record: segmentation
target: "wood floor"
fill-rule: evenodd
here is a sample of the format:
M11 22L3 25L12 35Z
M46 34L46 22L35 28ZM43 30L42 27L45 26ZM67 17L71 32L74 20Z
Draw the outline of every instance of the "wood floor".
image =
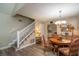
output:
M34 44L36 45L33 45L29 47L27 47L18 51L14 51L16 50L14 48L10 48L3 50L0 51L0 56L55 56L52 51L51 48L47 49L44 48L40 45Z

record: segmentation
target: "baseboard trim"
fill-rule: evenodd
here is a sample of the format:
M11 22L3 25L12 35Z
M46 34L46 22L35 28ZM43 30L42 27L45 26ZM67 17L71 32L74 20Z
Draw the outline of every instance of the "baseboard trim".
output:
M1 47L0 50L6 49L12 46L8 45L7 46Z
M34 43L36 42L26 45L22 46L24 47L18 48L17 47L16 51L20 50L26 47L30 46L37 43Z
M14 40L10 43L9 44L10 46L14 44L17 40L16 39Z

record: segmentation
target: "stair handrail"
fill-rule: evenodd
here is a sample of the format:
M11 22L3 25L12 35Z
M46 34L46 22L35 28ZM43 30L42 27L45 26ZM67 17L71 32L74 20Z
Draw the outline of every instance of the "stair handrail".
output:
M30 37L30 34L34 32L34 28L28 35L21 40L22 41L18 43L21 44L29 35Z
M25 38L27 38L30 35L30 33L34 31L34 28L32 28L34 26L35 22L32 23L26 27L21 30L17 31L17 48L19 48L19 46L25 40ZM20 37L20 34L22 34L22 32L24 32L26 29L28 34L22 40L20 40L21 37ZM29 30L32 28L32 30L28 33ZM32 25L33 25L33 26ZM29 29L29 30L28 30Z
M18 31L22 32L35 23L34 21L33 23L32 23L26 27L21 30Z

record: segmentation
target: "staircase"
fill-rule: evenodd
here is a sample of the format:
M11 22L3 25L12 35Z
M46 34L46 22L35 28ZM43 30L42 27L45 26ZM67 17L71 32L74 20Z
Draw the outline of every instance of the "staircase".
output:
M35 30L34 32L35 28L35 22L32 23L23 29L18 31L17 32L17 43L16 41L17 45L17 50L19 50L25 47L29 46L33 44L35 44Z

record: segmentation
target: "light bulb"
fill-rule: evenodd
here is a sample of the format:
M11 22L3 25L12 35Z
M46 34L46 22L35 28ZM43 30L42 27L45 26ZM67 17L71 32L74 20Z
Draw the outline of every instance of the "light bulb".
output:
M64 24L68 23L65 21L60 22L63 24Z

